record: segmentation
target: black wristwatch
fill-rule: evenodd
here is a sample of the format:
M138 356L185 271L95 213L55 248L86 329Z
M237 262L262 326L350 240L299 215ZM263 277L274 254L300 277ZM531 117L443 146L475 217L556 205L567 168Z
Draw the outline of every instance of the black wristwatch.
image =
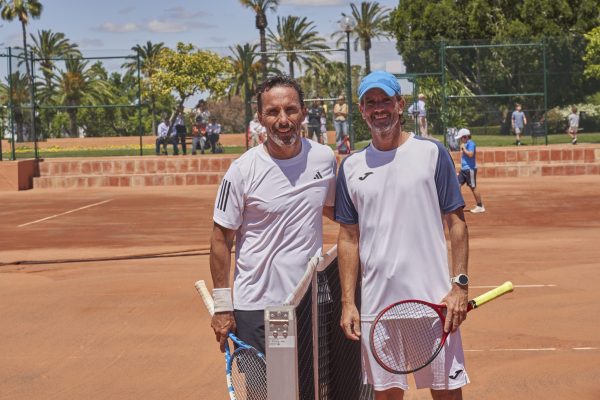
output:
M469 279L467 275L465 274L460 274L450 279L451 283L455 283L459 285L460 286L464 286L468 285L469 281Z

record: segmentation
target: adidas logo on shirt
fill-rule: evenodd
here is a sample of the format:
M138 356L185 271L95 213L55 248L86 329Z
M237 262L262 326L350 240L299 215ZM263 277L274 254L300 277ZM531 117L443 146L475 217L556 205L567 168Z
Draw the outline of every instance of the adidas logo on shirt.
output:
M320 179L324 178L323 177L322 175L318 170L317 172L313 179L315 180Z

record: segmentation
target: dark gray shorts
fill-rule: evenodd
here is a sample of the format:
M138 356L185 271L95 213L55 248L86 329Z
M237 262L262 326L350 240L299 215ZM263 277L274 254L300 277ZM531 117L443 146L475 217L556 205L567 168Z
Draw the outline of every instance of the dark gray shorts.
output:
M474 188L476 187L476 183L477 169L472 170L470 169L468 170L461 170L459 174L458 175L458 180L461 186L462 185L466 183L469 187Z
M254 310L250 311L240 310L233 310L237 328L236 336L241 340L265 354L265 335L264 314L264 310Z

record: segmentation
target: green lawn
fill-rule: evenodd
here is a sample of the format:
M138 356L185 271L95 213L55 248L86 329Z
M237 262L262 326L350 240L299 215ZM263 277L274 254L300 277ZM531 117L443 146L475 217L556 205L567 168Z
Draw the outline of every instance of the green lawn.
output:
M121 149L115 148L109 149L70 149L46 151L42 149L39 150L39 158L46 158L80 157L104 157L127 156L139 156L140 152L139 148L134 149L130 148L125 148ZM28 149L25 151L18 151L16 155L17 159L34 158L34 149ZM240 146L225 147L225 153L230 154L241 154L245 151L245 147ZM144 148L143 153L144 156L154 156L155 154L154 149ZM4 160L7 160L11 159L11 153L8 151L3 151L2 155ZM172 155L172 149L169 148L169 155ZM198 151L197 156L202 156ZM206 153L210 155L210 151Z
M53 149L47 152L40 148L39 155L42 158L75 157L98 157L131 156L140 156L139 148L111 148L109 149ZM492 135L474 135L473 139L479 147L490 147L515 146L515 141L514 136ZM583 133L578 135L578 140L580 144L589 143L600 143L600 133ZM548 144L557 144L570 143L570 137L565 134L558 135L548 135ZM17 151L17 159L34 158L34 153L33 149L28 148ZM231 146L224 148L226 154L242 154L245 150L245 146ZM11 160L11 155L10 149L3 148L2 156L4 160ZM523 146L533 145L531 136L524 136L522 142ZM143 156L154 155L154 148L145 147L143 151ZM368 141L356 142L356 149L362 149L370 142ZM544 138L537 138L537 144L542 145L545 143ZM435 135L438 140L443 141L442 135ZM335 150L335 145L331 144L330 147ZM172 155L172 149L169 149L169 154ZM197 156L201 156L198 152Z

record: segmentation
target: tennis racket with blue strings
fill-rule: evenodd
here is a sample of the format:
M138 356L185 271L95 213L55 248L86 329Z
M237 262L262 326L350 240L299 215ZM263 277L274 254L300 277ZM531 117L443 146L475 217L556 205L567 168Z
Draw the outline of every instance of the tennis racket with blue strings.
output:
M227 338L233 343L235 348L232 354L229 341L225 344L226 378L229 395L231 400L267 400L266 369L266 360L264 355L253 347L247 344L238 338L230 331ZM214 313L214 302L203 280L199 280L195 284L196 289L200 294L211 317Z

